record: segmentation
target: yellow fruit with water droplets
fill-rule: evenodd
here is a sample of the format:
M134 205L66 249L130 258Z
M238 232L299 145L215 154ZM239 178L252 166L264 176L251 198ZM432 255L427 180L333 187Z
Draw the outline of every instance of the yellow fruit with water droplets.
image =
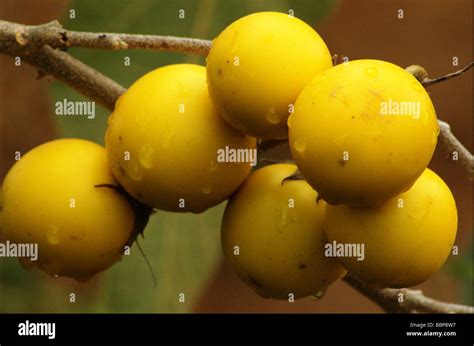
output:
M355 60L324 71L310 82L300 94L295 104L295 111L292 115L289 133L289 141L293 158L310 185L330 204L370 205L379 204L408 189L422 173L430 161L436 145L439 129L434 108L429 96L423 87L410 73L399 67L387 62L375 60Z
M327 242L323 229L323 217L326 204L323 200L317 200L317 194L304 180L283 180L296 171L296 166L289 164L276 164L259 169L249 176L237 193L230 199L225 211L222 223L222 244L225 258L240 278L262 296L279 299L301 298L311 295L321 297L330 285L346 272L336 259L324 256Z
M354 257L344 257L340 258L346 269L369 284L380 287L410 287L424 282L443 265L450 253L455 240L457 228L457 208L453 197L449 188L440 177L427 168L422 175L408 191L399 195L380 206L368 207L332 206L328 204L325 214L325 227L329 241L339 244L364 244L364 255L362 261Z
M179 64L159 68L146 74L139 79L120 97L110 118L106 134L106 146L111 167L116 177L128 193L146 205L167 211L199 213L222 202L234 192L247 176L256 157L256 139L246 136L230 127L219 115L209 97L204 67L190 64ZM235 154L231 156L220 155L225 151Z
M135 216L133 208L125 196L107 187L94 187L100 184L118 185L108 165L105 149L95 143L78 139L60 139L43 144L31 150L12 166L5 178L2 187L2 198L0 216L0 231L4 237L12 243L38 244L37 260L24 257L20 260L25 267L36 267L52 275L71 277L82 280L108 268L120 259L133 231Z
M315 30L301 20L287 14L274 12L259 12L240 18L225 28L213 42L207 60L207 72L210 94L224 119L235 128L248 135L265 139L283 139L288 137L287 119L299 93L312 78L322 71L332 67L332 59L327 46Z

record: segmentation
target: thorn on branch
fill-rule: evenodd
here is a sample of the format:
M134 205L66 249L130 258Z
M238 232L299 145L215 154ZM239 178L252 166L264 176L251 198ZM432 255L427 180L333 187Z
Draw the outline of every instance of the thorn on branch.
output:
M27 39L26 32L25 33L24 29L17 29L15 33L15 39L17 43L21 46L25 46L28 42L28 37Z
M119 37L117 36L112 38L112 49L117 50L122 49L126 49L128 48L128 44Z

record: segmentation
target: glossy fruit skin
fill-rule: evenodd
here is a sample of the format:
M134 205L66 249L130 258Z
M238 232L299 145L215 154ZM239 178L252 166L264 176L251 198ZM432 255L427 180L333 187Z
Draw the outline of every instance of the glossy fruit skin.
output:
M226 147L249 150L256 148L256 139L243 135L229 126L218 114L208 95L205 67L188 64L178 64L159 68L146 74L136 81L118 101L115 110L110 117L105 140L110 164L115 175L127 192L146 205L167 211L199 213L222 202L232 194L247 176L251 168L249 162L217 162L217 151ZM129 161L125 159L125 151L130 153Z
M295 105L295 112L289 119L289 138L292 155L297 165L309 183L328 203L367 206L380 204L408 189L422 173L431 159L436 145L439 129L434 108L427 93L421 84L410 74L398 66L378 60L358 60L339 65L320 74L300 94ZM404 115L394 115L393 104L405 105L399 102L415 102L413 112L406 111ZM388 108L392 111L392 115L384 114ZM418 101L419 110L418 117L416 110Z
M294 294L294 299L326 291L327 287L343 275L345 271L336 259L324 257L324 246L326 239L323 230L323 216L326 203L321 200L316 202L317 193L305 182L293 180L282 183L284 179L296 171L296 166L288 164L276 164L259 169L251 174L236 194L230 200L226 208L222 223L222 244L225 257L239 277L262 296L279 299L288 299L290 293ZM294 208L289 208L289 198L294 200ZM239 255L234 255L234 246L239 246Z
M360 243L365 244L365 258L362 262L354 258L341 258L342 263L348 271L369 284L380 287L410 287L424 282L443 265L450 253L456 236L457 226L457 211L455 201L448 187L439 176L427 168L410 190L398 196L381 206L360 208L341 205L337 206L327 205L325 216L325 226L328 238L331 242L344 243ZM399 207L401 199L404 207Z
M303 88L312 78L325 69L332 67L332 59L327 47L322 39L309 25L298 19L282 13L272 12L261 12L242 17L225 28L212 43L212 47L207 58L207 72L210 94L214 102L221 111L220 113L233 127L250 136L266 139L283 139L288 137L287 120L290 108ZM236 66L236 58L238 58L238 66Z
M109 188L93 187L98 184L118 184L108 166L105 148L94 143L78 139L60 139L43 144L31 150L12 166L3 183L2 190L2 210L0 214L0 230L7 239L15 243L38 243L38 261L22 261L27 267L34 266L52 275L56 275L84 279L106 269L119 260L123 253L125 245L132 232L134 220L134 212L126 197Z

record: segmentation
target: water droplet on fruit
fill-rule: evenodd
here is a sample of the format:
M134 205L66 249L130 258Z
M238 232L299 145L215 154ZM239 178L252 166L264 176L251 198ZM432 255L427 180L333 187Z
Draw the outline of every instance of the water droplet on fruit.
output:
M293 142L293 146L296 151L302 153L305 151L308 143L306 137L297 137Z
M272 124L276 124L280 122L280 118L278 113L276 112L275 107L270 107L266 109L265 116L268 122Z
M323 298L326 293L326 291L325 290L321 290L317 292L316 293L309 296L311 299L315 300L319 300Z
M212 192L212 186L210 185L205 185L204 187L203 185L202 192L203 194L208 195Z
M146 168L151 168L153 165L153 148L147 145L142 145L139 149L138 155L139 161L142 166Z
M161 142L161 146L166 149L166 147L167 149L176 135L173 131L169 130L165 131L167 132L162 133Z
M145 111L143 111L136 109L136 114L135 119L138 125L143 126L147 125L147 124L149 120L148 113Z
M287 124L288 128L291 128L292 120L293 115L291 114L290 114L287 120Z
M294 209L286 207L285 207L281 209L275 209L274 214L276 229L281 231L285 229L290 223L294 223L295 221L295 216Z
M277 215L278 215L276 219L276 226L277 230L281 230L285 228L287 226L288 222L288 215L286 210L278 210Z
M142 173L140 168L137 164L136 162L132 161L131 160L128 169L128 174L132 180L141 180L142 178Z
M369 67L364 70L365 74L370 77L376 77L378 74L378 72L376 68L374 67Z
M217 167L217 163L213 160L211 162L210 160L209 171L213 172L216 171Z
M190 89L188 85L188 84L179 82L177 86L177 94L178 98L185 98L190 95Z
M54 226L50 226L46 233L47 240L50 244L55 245L59 244L60 242L59 232L58 227L53 225Z

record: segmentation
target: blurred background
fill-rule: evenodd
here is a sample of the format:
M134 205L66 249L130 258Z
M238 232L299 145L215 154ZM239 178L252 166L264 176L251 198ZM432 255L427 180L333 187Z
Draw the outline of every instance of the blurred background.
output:
M116 0L1 0L0 5L0 19L27 24L38 24L57 19L69 30L158 34L212 39L232 21L249 13L261 11L294 11L295 16L305 21L315 28L324 39L332 54L344 55L350 59L371 58L386 60L404 67L413 64L423 65L432 77L455 71L472 61L472 0L367 0L361 1L315 0L132 0L128 1ZM225 204L198 215L178 214L159 212L152 218L140 242L157 275L157 287L153 286L151 274L136 247L116 265L85 283L60 278L56 279L36 270L27 271L14 259L0 258L0 312L336 312L381 312L377 306L341 281L334 284L321 301L302 299L292 303L263 299L241 283L224 263L220 247L220 220ZM0 55L0 182L14 161L14 151L24 152L52 138L79 137L103 144L108 112L98 106L93 120L82 117L62 117L54 115L54 103L59 100L80 101L83 97L68 87L48 77L37 79L38 71L27 64L15 68L11 57ZM450 186L456 199L459 213L459 225L456 243L460 255L450 257L443 269L419 287L427 295L437 299L472 305L473 240L472 235L472 186L461 169L448 159L442 148L438 148L430 167L438 173ZM126 87L146 72L166 64L187 62L204 64L203 58L181 54L136 50L106 51L72 48L68 52ZM455 135L472 151L472 72L465 75L428 88L439 118L449 122ZM76 303L69 303L69 293L76 293ZM181 292L187 297L183 304L177 300ZM129 57L132 65L124 66L124 57ZM185 18L179 19L179 9L184 9ZM71 9L75 9L75 19L68 17ZM459 66L453 66L453 57L458 58Z

